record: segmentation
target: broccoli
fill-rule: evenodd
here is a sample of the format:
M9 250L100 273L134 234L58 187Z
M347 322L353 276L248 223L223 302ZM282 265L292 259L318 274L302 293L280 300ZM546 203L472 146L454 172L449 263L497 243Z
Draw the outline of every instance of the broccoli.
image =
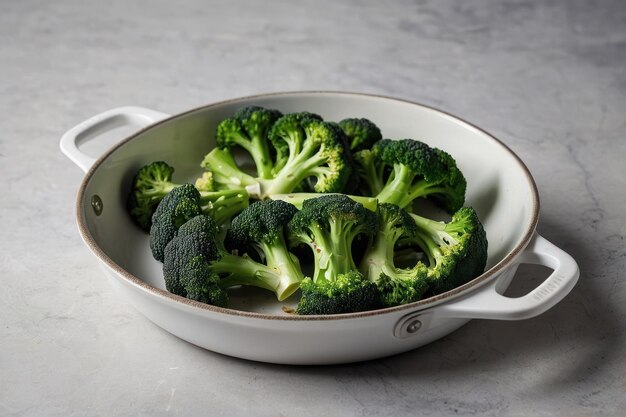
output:
M200 194L196 188L191 184L185 184L175 188L163 198L157 207L152 218L152 224L150 230L150 248L155 259L162 262L164 259L164 253L166 245L174 238L179 228L190 219L201 214L200 201Z
M204 169L211 172L213 180L217 188L245 188L251 196L261 200L272 194L288 193L300 189L305 182L312 178L313 188L316 192L342 192L349 178L351 168L347 161L343 142L331 125L318 119L310 114L293 113L283 116L277 120L270 131L269 138L277 153L277 169L273 169L273 178L254 177L242 171L229 150L217 148L207 154L201 164Z
M279 300L285 299L298 289L299 284L303 277L298 258L289 252L287 244L284 237L285 227L298 210L294 205L283 201L266 200L255 202L233 219L226 238L229 245L238 248L239 252L249 253L252 249L261 256L264 265L277 276L271 279L270 289L276 292ZM243 281L238 277L233 278L239 285L257 285L258 277L253 275L251 282Z
M200 192L193 184L184 184L176 187L164 197L157 207L152 218L150 230L150 245L155 260L163 261L164 248L175 235L179 227L188 220L200 214L208 214L219 224L223 224L236 214L248 206L248 198L245 190L226 190L211 192Z
M314 260L314 271L311 277L301 283L302 297L297 312L301 314L326 314L373 309L379 306L378 296L368 296L377 293L376 285L368 281L358 272L353 258L352 247L354 241L359 238L372 239L376 226L376 214L344 195L338 194L331 194L312 199L305 200L301 210L294 215L288 225L288 238L291 245L302 244L308 245L312 249Z
M352 271L338 275L332 280L321 279L317 281L306 277L301 283L301 298L296 309L296 314L305 315L338 314L356 312L376 309L381 307L379 294L376 286L366 279L357 271Z
M231 287L241 285L250 285L273 291L280 302L296 292L303 277L298 262L287 251L285 243L281 249L277 239L270 250L274 254L284 251L283 259L278 254L266 264L258 262L246 256L237 256L225 251L216 240L218 226L208 216L200 215L191 219L178 229L178 234L165 246L163 268L166 287L172 293L212 304L216 303L210 300L223 300L223 291ZM267 205L264 217L271 217L271 209ZM283 206L283 212L277 216L283 216L291 210ZM251 221L253 214L247 213L241 212ZM238 231L247 227L240 224ZM268 242L268 235L263 238ZM210 301L204 301L201 296ZM274 233L280 233L277 229ZM259 232L259 238L263 232Z
M372 245L367 248L360 264L360 272L370 280L376 284L380 292L383 305L390 306L404 304L419 300L427 289L427 269L425 264L421 262L410 268L399 268L395 266L394 259L396 244L402 237L411 238L418 232L415 222L405 210L396 205L385 203L378 205L378 221L377 232Z
M294 205L296 208L301 209L303 205L304 201L328 195L336 194L338 193L317 193L295 192L297 193L281 194L273 194L268 196L269 199L274 200L280 200L288 202ZM363 205L367 209L374 212L376 211L378 203L377 199L373 197L367 197L354 195L342 194Z
M247 106L236 111L233 117L226 119L219 123L216 134L216 141L219 148L230 148L238 146L243 147L251 156L256 166L258 178L272 178L273 160L268 140L268 135L272 126L277 119L283 115L277 110L268 109L257 106Z
M357 152L365 149L369 149L377 142L382 139L382 135L380 129L371 121L365 118L348 118L340 121L338 124L345 134L348 140L348 146L351 152Z
M151 227L154 214L159 204L167 194L182 184L173 183L172 178L174 168L162 161L156 161L140 168L134 177L128 201L128 211L137 224L144 230L149 231ZM199 204L202 212L213 216L217 222L221 224L226 222L236 214L249 205L248 193L242 188L235 188L224 190L214 190L213 173L206 172L196 180L195 185L199 193Z
M180 184L171 183L174 168L162 161L156 161L140 168L134 176L131 187L131 191L128 198L127 207L129 213L138 226L147 232L150 229L152 216L162 198Z
M435 295L452 289L467 282L481 274L484 270L487 258L487 241L485 231L474 209L467 207L463 207L454 213L451 220L447 223L433 220L414 214L409 214L415 222L417 230L412 240L422 249L428 260L428 268L427 279L429 288L428 295Z
M300 127L303 123L314 120L322 122L323 118L316 114L308 112L289 113L281 123L285 125L292 124L289 128L289 134L294 136L291 141L280 140L276 140L276 137L271 134L269 138L276 151L276 159L273 171L276 174L281 171L288 161L290 156L298 151L292 147L297 143L301 143L304 139L303 132Z
M377 197L379 201L398 205L403 208L409 208L415 199L431 197L448 211L453 212L463 206L465 197L466 183L464 176L457 167L454 159L447 153L439 149L431 147L420 141L410 139L398 140L385 139L376 143L371 150L364 150L356 153L355 158L359 166L359 171L362 181L366 184L366 194Z
M199 215L190 219L179 228L177 234L167 245L164 250L163 272L167 291L175 294L201 302L222 307L226 307L228 303L228 295L226 291L221 285L221 277L210 268L210 261L219 256L219 250L215 243L215 238L218 228L217 224L209 216Z

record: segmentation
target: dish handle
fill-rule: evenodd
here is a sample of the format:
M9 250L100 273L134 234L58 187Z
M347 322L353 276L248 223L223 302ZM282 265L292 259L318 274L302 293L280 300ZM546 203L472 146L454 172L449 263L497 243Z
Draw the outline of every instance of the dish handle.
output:
M109 110L88 119L67 131L62 137L60 141L60 149L69 159L86 173L97 159L86 154L79 149L80 144L97 137L115 128L126 126L137 126L139 129L171 116L168 114L141 107L131 106L126 106Z
M540 315L554 306L564 298L573 288L579 277L579 268L574 259L568 254L535 232L533 239L516 260L518 264L531 264L542 265L552 269L552 273L540 284L526 295L515 298L504 296L498 290L501 285L501 281L507 278L505 274L465 297L444 305L437 309L437 315L442 317L517 320L527 319Z
M554 306L564 298L574 287L579 277L579 269L577 264L571 256L535 232L532 240L516 260L516 266L523 264L531 264L542 265L552 269L552 273L540 284L526 295L515 298L504 296L500 291L511 277L511 273L503 273L497 278L465 296L427 310L407 314L398 321L394 329L394 336L401 338L406 338L429 329L448 319L482 319L519 320L531 318L540 315Z

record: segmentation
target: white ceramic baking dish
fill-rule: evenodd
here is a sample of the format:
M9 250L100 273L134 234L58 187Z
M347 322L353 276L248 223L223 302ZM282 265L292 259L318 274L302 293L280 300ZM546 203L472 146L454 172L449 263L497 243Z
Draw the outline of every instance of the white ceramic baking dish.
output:
M173 116L138 107L117 108L93 117L68 131L61 139L61 150L86 173L77 195L77 221L80 234L112 282L142 314L159 326L185 340L210 350L237 357L260 361L289 364L328 364L360 361L404 352L428 343L450 333L472 319L518 320L537 316L552 307L570 292L579 276L577 264L570 256L536 233L539 207L538 194L533 178L521 160L500 141L478 128L453 116L426 106L387 97L338 92L296 92L254 96L216 103ZM200 159L214 146L215 125L242 106L252 104L278 109L283 112L312 111L331 121L348 117L366 117L374 121L388 138L416 138L447 151L456 159L468 182L466 205L475 207L484 224L489 242L488 264L485 273L468 283L449 292L411 304L368 312L327 316L297 316L284 313L282 304L258 292L242 291L232 296L231 308L225 309L199 303L171 294L164 289L161 265L152 258L146 234L134 226L124 208L132 176L140 166L155 160L165 160L176 167L175 180L191 179L198 175ZM553 270L549 277L527 295L517 298L502 296L522 263L545 265ZM96 160L79 149L80 144L117 126L140 125L143 129L123 140Z

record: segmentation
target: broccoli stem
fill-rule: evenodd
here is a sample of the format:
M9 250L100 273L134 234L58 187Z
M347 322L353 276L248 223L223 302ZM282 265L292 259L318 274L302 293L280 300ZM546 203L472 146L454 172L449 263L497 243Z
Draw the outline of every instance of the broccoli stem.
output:
M377 167L372 161L368 161L370 162L362 164L363 171L361 175L369 187L371 195L374 196L378 195L383 189L385 185L382 180L383 176L384 166L385 165L381 164Z
M243 172L237 165L230 151L225 149L215 148L214 150L207 154L202 162L202 166L210 169L213 173L213 178L216 183L221 184L235 188L242 188L254 185L258 183L257 179Z
M403 164L394 164L393 170L387 182L382 189L377 195L379 201L398 205L402 208L406 208L411 203L415 197L410 193L415 174L411 168Z
M352 256L351 249L351 244L355 236L354 234L349 232L351 224L338 220L330 219L330 232L321 229L316 225L311 225L311 230L313 235L312 240L309 244L314 253L315 265L313 280L315 283L319 279L333 281L337 275L347 273L356 269Z
M394 228L388 228L378 231L378 234L372 246L369 247L364 256L360 266L362 274L375 280L379 277L381 273L391 277L395 276L409 280L413 278L415 274L414 270L410 268L396 268L394 263L395 249L395 244L402 235L402 230Z
M249 203L248 193L242 189L233 189L231 190L224 190L212 192L204 191L200 192L202 209L203 213L208 214L219 224L227 223L232 217L248 207Z
M272 245L261 242L259 243L266 258L266 265L274 271L279 277L279 282L277 287L273 289L276 293L279 301L286 299L296 291L299 287L302 275L298 259L286 250L287 245L281 235L279 241Z
M320 147L313 141L307 141L301 152L297 154L295 158L288 160L282 170L272 179L268 181L261 181L261 192L263 196L274 194L286 193L292 190L304 180L314 174L314 169L326 162L325 158L321 156Z
M271 178L273 165L269 146L263 138L259 136L252 136L250 140L240 136L233 137L235 143L236 143L245 149L251 156L256 166L258 175L262 178Z
M417 242L425 251L431 267L440 261L444 256L440 248L443 247L456 244L457 242L446 230L447 225L445 222L437 221L423 217L413 213L410 213L418 228L417 237Z
M275 292L278 300L282 301L294 293L299 287L298 275L288 274L281 270L279 274L276 269L253 261L248 258L223 253L220 259L212 264L213 271L219 274L228 274L227 277L220 280L220 287L225 288L240 285L247 285L254 286ZM285 259L281 259L278 254L279 259L277 264L284 265Z

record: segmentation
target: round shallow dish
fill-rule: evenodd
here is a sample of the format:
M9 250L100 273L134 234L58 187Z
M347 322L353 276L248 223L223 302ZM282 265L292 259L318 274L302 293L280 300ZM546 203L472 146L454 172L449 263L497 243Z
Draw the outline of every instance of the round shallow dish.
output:
M80 234L112 282L142 314L162 328L187 341L210 350L246 359L285 364L325 364L355 362L404 352L433 341L455 330L473 318L515 320L536 316L555 305L573 288L579 276L577 264L571 257L536 233L539 205L537 189L530 173L520 159L501 142L484 131L451 115L424 105L381 96L332 92L296 92L253 96L212 104L173 116L138 107L117 108L93 117L69 130L61 139L61 150L86 173L77 195L77 221ZM446 293L411 304L368 312L326 316L296 316L283 312L286 306L257 291L243 290L233 294L230 308L225 309L199 303L171 294L165 290L161 267L151 256L147 235L134 226L124 208L132 176L140 166L155 160L164 160L176 167L175 180L180 181L197 177L201 158L215 146L214 135L216 124L242 106L251 104L278 109L285 113L308 110L335 121L348 117L367 117L378 125L386 138L415 138L449 152L456 160L468 183L466 204L475 208L484 224L489 242L488 264L485 273L466 284ZM502 296L520 263L542 264L554 270L548 278L526 296L515 298ZM138 125L144 128L123 140L96 160L81 151L78 145L122 125Z

